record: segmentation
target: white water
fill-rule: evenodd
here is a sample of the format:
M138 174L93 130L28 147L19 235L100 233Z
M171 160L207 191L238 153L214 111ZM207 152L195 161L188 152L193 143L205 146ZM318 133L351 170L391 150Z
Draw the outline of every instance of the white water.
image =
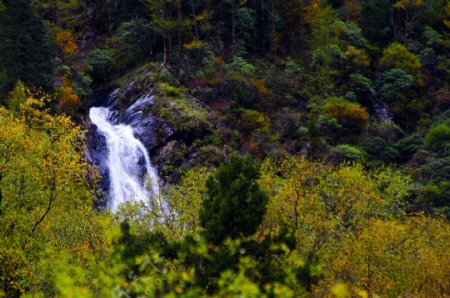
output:
M95 107L90 109L90 121L97 126L97 131L106 138L108 153L106 162L110 175L110 185L109 200L108 204L113 212L117 211L119 205L125 202L143 202L148 205L152 196L159 200L159 181L156 170L153 167L146 149L142 143L135 137L131 126L120 124L115 126L110 122L111 112L108 108L102 107ZM141 177L145 168L145 177ZM147 184L148 179L151 181Z

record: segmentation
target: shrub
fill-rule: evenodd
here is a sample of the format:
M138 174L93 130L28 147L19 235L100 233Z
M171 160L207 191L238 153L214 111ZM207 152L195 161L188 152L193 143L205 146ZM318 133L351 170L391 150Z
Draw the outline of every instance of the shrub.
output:
M409 88L414 85L414 79L412 75L401 69L397 68L393 68L383 73L381 81L380 91L384 98L391 102L398 100L402 93Z
M433 150L437 150L442 149L442 147L446 144L450 143L450 126L447 124L439 124L429 130L424 139L426 147Z
M367 128L368 123L369 115L365 108L356 103L350 102L343 98L331 98L326 101L324 111L325 109L325 113L332 117L337 119L342 126L348 131L356 133L360 133Z
M363 150L347 144L343 144L331 149L331 150L329 158L332 160L339 162L346 161L357 161L362 159L366 154Z
M367 152L370 157L387 162L395 160L398 157L399 153L395 148L387 143L380 137L368 137L362 142L361 148L366 152Z
M316 133L321 136L327 136L325 135L334 136L339 135L341 132L342 126L337 119L325 114L326 115L320 115L314 127L316 129Z
M421 79L421 70L422 66L419 58L414 54L409 51L406 47L399 43L395 42L391 44L383 51L383 55L380 60L380 64L384 67L391 68L397 68L408 71L412 75L413 75L418 83Z

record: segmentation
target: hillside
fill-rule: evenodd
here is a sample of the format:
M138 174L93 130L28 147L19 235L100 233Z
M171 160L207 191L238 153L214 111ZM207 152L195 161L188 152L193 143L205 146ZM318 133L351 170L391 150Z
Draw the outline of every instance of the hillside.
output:
M450 75L450 4L444 0L201 0L0 0L0 239L0 297L300 297L445 297L450 295Z

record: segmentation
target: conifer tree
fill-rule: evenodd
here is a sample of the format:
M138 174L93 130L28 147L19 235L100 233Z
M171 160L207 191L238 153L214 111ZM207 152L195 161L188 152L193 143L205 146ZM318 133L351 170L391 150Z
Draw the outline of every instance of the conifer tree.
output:
M16 82L20 80L28 86L48 87L52 72L50 37L44 24L34 13L29 0L2 0L3 9L0 10L0 72L6 73L6 78L0 85L0 94L4 94L11 90Z
M205 229L205 237L210 241L214 243L219 243L228 237L233 238L252 235L255 232L260 224L265 213L268 197L265 192L261 189L257 181L259 174L259 168L248 158L243 159L235 156L230 159L229 163L221 166L216 174L210 177L207 181L207 185L209 198L204 201L200 214L200 223Z

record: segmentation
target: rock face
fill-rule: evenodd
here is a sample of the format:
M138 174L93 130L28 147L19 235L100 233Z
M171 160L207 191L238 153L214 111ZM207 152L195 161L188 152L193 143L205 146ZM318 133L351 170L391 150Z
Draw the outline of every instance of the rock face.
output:
M127 126L131 127L135 138L139 140L144 146L146 150L145 155L149 155L149 152L158 151L154 149L164 147L174 133L164 120L157 117L152 114L152 108L155 96L151 88L145 88L140 92L136 92L132 82L125 90L117 89L109 93L102 102L98 101L96 105L103 107L108 110L108 123L114 126ZM86 156L91 163L96 166L101 176L100 186L103 191L102 200L99 200L98 206L103 208L106 204L108 196L112 196L115 177L111 175L111 158L119 158L109 156L111 140L107 140L104 133L102 133L96 125L89 121L88 126L88 132L86 138L88 149ZM135 170L138 172L146 173L145 163L137 163L133 165L126 166L141 168ZM123 101L126 101L128 107L122 109ZM140 182L145 183L143 176Z

